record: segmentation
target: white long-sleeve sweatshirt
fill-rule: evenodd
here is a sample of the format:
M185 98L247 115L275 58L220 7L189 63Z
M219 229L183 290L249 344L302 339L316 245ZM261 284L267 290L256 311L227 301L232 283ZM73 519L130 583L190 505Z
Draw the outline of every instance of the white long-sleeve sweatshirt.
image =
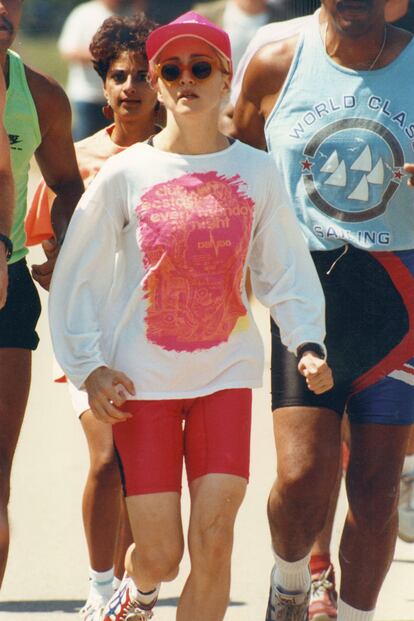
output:
M325 332L323 295L317 274L274 164L267 154L236 141L226 149L216 153L193 156L164 152L145 143L135 145L108 160L83 196L74 214L54 271L49 302L51 331L56 357L70 380L78 387L83 387L85 379L98 367L106 366L125 372L134 383L137 399L166 399L196 397L229 388L261 386L264 358L261 337L253 319L244 287L246 270L250 266L254 293L267 306L281 330L282 340L293 353L303 342L323 343Z

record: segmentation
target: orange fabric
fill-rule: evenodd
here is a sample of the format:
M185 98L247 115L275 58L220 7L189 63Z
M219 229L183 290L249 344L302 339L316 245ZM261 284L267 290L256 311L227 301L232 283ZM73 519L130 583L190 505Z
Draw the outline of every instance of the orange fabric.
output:
M115 125L112 125L75 144L75 150L80 173L86 188L96 175L107 159L125 149L117 145L111 140L111 135ZM25 227L27 238L26 245L30 246L38 244L54 236L50 214L55 195L42 178L35 191L25 222ZM56 361L54 359L53 370L54 381L58 383L66 383L66 378Z
M79 170L86 188L108 158L122 151L126 148L118 146L110 138L115 125L99 131L93 135L75 144L75 148ZM42 179L37 187L25 220L25 227L27 238L26 245L30 247L54 236L50 214L55 194Z

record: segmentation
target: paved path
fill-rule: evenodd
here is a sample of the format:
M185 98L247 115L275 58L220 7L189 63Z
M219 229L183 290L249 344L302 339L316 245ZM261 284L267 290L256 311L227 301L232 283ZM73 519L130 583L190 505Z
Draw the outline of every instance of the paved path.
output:
M34 357L33 382L28 410L15 460L11 506L12 538L9 564L0 603L0 621L67 621L77 619L77 611L83 603L87 589L87 561L80 517L81 491L87 467L86 445L79 424L71 410L65 387L51 383L51 350L47 327L46 297L42 295L44 310L39 328L41 344ZM268 374L267 370L265 387L255 392L252 446L252 476L247 496L238 519L233 566L232 602L225 621L263 621L268 587L268 576L272 559L266 520L266 498L273 476L275 464L271 424ZM383 621L414 621L414 547L399 541L394 562L386 582L378 607L377 619ZM156 616L157 621L173 621L177 597L188 569L188 559L182 563L181 577L171 584L164 587ZM342 494L334 536L335 551L346 505ZM268 321L266 312L258 307L258 320L266 338ZM183 494L184 520L188 519L188 496ZM38 260L38 252L30 257L31 262Z

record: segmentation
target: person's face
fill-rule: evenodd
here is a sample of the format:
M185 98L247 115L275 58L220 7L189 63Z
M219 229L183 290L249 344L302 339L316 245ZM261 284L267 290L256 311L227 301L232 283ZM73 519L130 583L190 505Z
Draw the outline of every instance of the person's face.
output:
M351 35L358 36L367 32L376 24L383 24L385 20L384 16L386 0L322 0L322 3L327 13L333 20L337 29Z
M213 48L204 41L191 37L182 37L168 44L162 51L156 61L158 99L164 104L166 108L179 114L188 114L206 112L215 108L219 108L223 97L228 93L230 86L230 77L225 71L223 62ZM166 78L174 75L174 70L179 75L173 81Z
M105 81L104 92L109 104L113 110L115 119L120 119L139 122L144 117L153 112L156 102L156 94L149 84L147 79L148 71L148 63L139 52L125 51L111 62Z
M0 49L8 49L13 42L17 33L21 18L23 2L23 0L0 0Z

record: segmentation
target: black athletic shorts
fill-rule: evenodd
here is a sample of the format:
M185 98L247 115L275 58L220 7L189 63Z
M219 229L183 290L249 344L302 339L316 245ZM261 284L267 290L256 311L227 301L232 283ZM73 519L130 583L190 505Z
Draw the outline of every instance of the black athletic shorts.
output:
M345 253L343 248L333 251L312 252L312 256L320 278L326 301L326 317L328 362L332 369L335 383L333 389L319 396L309 390L304 379L297 370L298 359L282 345L278 328L272 320L272 409L289 406L303 406L327 408L342 414L346 408L350 416L354 416L356 422L371 422L389 424L410 424L414 419L414 251L384 252L369 252L360 250L349 245Z
M37 348L39 338L36 332L36 327L41 311L41 305L39 296L28 269L25 258L8 266L9 285L6 305L0 311L0 348L19 348L33 350Z

